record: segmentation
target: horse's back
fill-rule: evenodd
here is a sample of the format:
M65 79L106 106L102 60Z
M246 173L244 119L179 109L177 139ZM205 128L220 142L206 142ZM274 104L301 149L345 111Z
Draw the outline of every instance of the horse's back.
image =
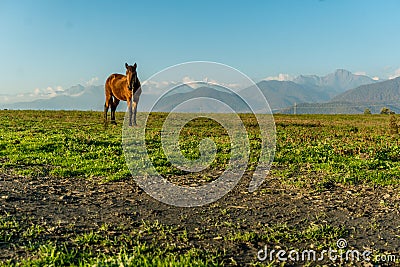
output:
M108 77L106 81L106 85L109 84L109 85L113 84L117 81L124 80L122 79L126 76L121 74L115 73L113 74L112 74Z
M124 78L127 77L121 74L113 73L115 74L111 74L107 79L105 85L105 90L111 90L111 91L116 88L123 86Z
M114 73L109 76L106 81L105 86L105 91L106 95L111 95L122 101L126 101L131 98L131 92L127 92L126 87L125 89L126 83L126 76L121 74Z

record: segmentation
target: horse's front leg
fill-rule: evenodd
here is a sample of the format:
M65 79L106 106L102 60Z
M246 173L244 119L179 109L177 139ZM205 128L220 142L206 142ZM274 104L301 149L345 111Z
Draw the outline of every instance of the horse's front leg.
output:
M132 100L130 100L132 99L128 100L128 104L129 116L129 126L132 126Z
M137 126L136 120L137 108L137 101L134 100L133 103L133 120L134 126Z
M141 88L139 88L139 90L134 94L133 99L133 104L134 120L134 125L137 126L136 119L137 110L137 106L139 101L139 98L141 94Z

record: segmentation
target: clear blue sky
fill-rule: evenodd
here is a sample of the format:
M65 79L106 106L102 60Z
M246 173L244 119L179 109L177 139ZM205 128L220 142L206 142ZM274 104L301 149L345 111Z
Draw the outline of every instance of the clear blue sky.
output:
M60 86L65 88L97 78L96 84L102 84L110 73L124 71L124 63L138 62L139 77L143 80L166 67L179 63L196 60L206 60L224 63L236 68L255 79L286 73L291 75L306 74L324 75L338 68L344 68L354 72L364 72L369 75L387 78L400 68L400 1L301 0L284 1L199 1L148 1L54 0L45 0L16 1L0 0L0 95L31 91L35 89Z

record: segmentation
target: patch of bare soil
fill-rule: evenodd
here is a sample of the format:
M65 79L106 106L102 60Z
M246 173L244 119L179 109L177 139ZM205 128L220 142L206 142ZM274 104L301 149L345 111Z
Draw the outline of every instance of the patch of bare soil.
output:
M266 245L272 248L276 245L292 248L310 247L310 243L302 241L289 244L275 244L262 242L230 241L223 238L236 230L244 232L260 232L265 225L285 224L296 228L300 231L311 224L323 224L346 228L346 237L349 247L361 250L368 249L379 252L400 255L400 243L399 188L364 186L345 187L333 185L329 190L321 191L292 187L283 184L271 177L254 193L247 192L247 186L243 182L222 199L210 205L194 208L179 208L163 204L153 199L137 186L133 180L104 183L77 178L62 178L40 177L34 178L3 176L0 179L0 215L12 216L18 219L26 220L49 227L53 226L55 230L44 237L50 240L63 240L72 232L86 232L97 229L105 223L112 225L125 225L125 231L143 221L158 221L163 224L187 229L190 243L195 247L206 248L216 248L225 252L224 259L226 263L236 263L243 266L251 262L257 262L257 252ZM14 258L23 253L18 247L0 243L0 260ZM194 231L203 237L190 240Z

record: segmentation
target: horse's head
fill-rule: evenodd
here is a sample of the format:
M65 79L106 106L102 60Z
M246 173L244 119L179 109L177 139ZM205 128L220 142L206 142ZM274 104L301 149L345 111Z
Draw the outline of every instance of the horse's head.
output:
M136 62L133 66L126 63L125 64L126 70L126 74L128 85L128 89L132 91L133 89L134 91L136 90L140 87L140 83L139 80L137 76L137 72L136 70L137 66Z

